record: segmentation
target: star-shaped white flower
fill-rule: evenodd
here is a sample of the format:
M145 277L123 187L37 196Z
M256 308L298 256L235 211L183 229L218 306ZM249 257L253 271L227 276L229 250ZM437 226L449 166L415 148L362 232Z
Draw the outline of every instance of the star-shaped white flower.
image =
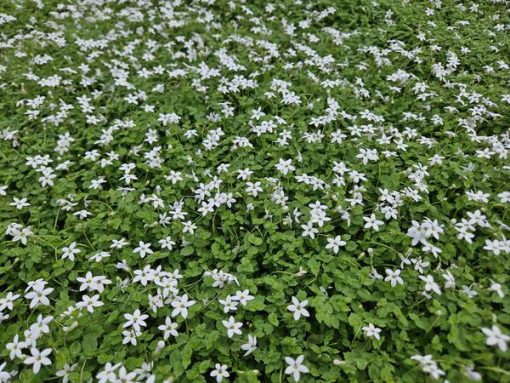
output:
M171 316L174 317L180 314L181 314L184 319L186 319L188 315L188 307L189 307L195 304L196 302L192 300L188 300L188 297L186 293L182 297L176 296L175 300L171 302L172 307L174 307L173 312L172 310Z
M136 332L140 332L141 330L141 326L146 327L146 324L147 325L145 321L149 316L145 314L141 314L141 312L138 308L133 314L124 314L125 319L127 319L127 322L122 326L125 328L131 326L133 327Z
M482 332L486 335L487 339L486 340L486 345L493 346L497 345L501 351L505 352L507 349L507 342L510 341L510 336L506 335L507 334L502 333L498 326L494 325L490 328L481 328Z
M36 375L40 370L42 365L47 366L51 365L51 360L47 356L53 351L49 348L39 352L38 348L32 347L30 351L32 355L24 359L24 364L32 365L33 371Z
M143 241L139 241L139 246L134 249L133 252L133 253L137 253L139 254L141 258L144 258L148 253L149 255L153 253L154 252L150 249L151 245L150 243L144 243Z
M74 261L75 259L75 254L77 254L81 252L81 250L76 247L77 245L77 243L76 242L72 242L68 247L63 247L62 250L63 253L62 258L63 259L69 258L69 260Z
M174 322L172 322L171 318L167 317L165 319L165 324L159 326L158 329L164 332L164 340L168 339L170 335L171 335L177 338L178 334L177 327L178 329L178 324Z
M346 242L342 240L340 235L338 235L334 238L328 238L327 240L328 244L326 245L326 249L332 249L335 254L338 254L340 247L345 246L346 244Z
M309 317L309 313L305 308L308 303L307 299L300 302L297 298L293 296L292 299L292 304L287 307L289 311L293 312L294 320L299 320L301 316L308 317Z
M222 382L223 378L226 378L230 376L229 372L227 370L227 365L222 365L218 363L215 364L215 368L212 372L211 370L210 376L216 379L216 382L218 383Z
M247 356L256 350L257 346L257 340L255 336L249 335L248 336L248 342L245 344L241 345L241 349L245 351L246 351L244 355L245 356Z
M373 337L378 340L380 339L380 335L381 329L376 327L371 323L369 323L368 326L365 326L362 328L365 333L365 335L369 337Z
M301 373L308 373L309 371L308 367L306 367L303 363L304 359L304 355L301 355L294 359L290 357L285 357L285 360L288 365L286 369L285 370L285 374L290 375L292 375L294 380L299 383Z
M243 325L242 322L236 322L234 317L230 316L228 320L229 321L222 321L223 325L227 328L227 334L230 339L234 334L241 335L242 333L240 329Z

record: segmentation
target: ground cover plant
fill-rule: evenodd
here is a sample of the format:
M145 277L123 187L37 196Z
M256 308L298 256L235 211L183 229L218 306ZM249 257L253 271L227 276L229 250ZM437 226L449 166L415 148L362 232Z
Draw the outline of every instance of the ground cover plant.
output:
M510 66L509 1L285 0L273 2L229 0L2 0L0 8L0 383L10 382L390 382L510 382L510 307L508 277L510 262Z

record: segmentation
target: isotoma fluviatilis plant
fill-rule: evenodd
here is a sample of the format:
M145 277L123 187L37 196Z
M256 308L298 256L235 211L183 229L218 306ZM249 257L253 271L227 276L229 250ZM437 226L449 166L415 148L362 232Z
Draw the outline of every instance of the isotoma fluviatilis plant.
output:
M263 2L236 0L3 0L0 9L0 382L98 382L102 383L163 382L501 382L510 380L510 301L508 297L510 242L510 90L508 1L298 0Z

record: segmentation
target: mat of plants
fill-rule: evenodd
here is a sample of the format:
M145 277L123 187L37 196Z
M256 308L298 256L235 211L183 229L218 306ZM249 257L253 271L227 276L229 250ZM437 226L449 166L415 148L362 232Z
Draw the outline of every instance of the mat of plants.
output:
M273 1L219 0L0 0L0 383L269 382L510 382L510 2L503 0L283 0Z

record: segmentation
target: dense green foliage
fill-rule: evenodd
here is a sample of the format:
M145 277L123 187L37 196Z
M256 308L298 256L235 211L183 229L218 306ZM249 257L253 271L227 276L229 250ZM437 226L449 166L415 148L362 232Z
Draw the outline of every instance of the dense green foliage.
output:
M510 25L508 1L287 0L274 2L234 0L1 0L0 5L0 355L0 382L168 382L339 382L510 381L510 304L508 287L510 260L510 135Z

